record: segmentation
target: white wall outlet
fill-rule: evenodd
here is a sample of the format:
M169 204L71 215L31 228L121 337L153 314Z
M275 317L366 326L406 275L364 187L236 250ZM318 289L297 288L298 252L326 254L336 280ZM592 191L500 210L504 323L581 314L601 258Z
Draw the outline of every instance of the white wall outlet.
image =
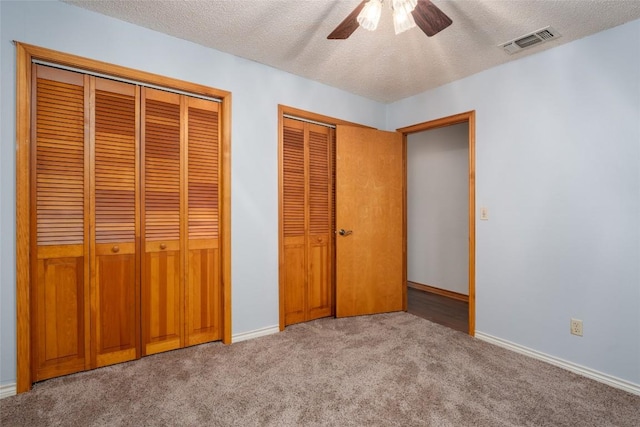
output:
M483 220L487 220L489 219L488 208L486 207L481 207L480 210L480 219Z
M583 324L582 320L571 318L570 323L570 333L574 335L581 336L583 336Z

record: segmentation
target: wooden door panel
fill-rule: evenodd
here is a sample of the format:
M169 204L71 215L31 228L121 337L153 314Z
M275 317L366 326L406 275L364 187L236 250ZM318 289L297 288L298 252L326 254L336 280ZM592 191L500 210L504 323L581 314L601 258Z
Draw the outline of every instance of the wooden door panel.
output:
M186 176L183 190L186 194L187 216L186 280L185 289L185 340L187 346L221 339L222 311L222 292L220 276L219 227L219 146L220 136L218 122L218 102L186 97L187 107Z
M333 209L332 176L332 159L333 129L313 124L308 124L308 168L309 172L308 195L309 214L308 233L307 308L307 321L332 315L333 310L332 244L332 213Z
M346 126L337 126L336 228L352 231L352 235L338 236L336 241L337 261L336 310L338 316L349 316L402 310L404 305L403 263L404 259L403 229L404 179L403 145L401 134Z
M181 239L182 215L181 177L183 172L181 161L181 140L184 129L181 123L181 95L146 88L142 88L142 95L142 174L143 245L144 249L141 287L142 309L143 355L184 347L184 264Z
M135 85L95 78L95 108L93 112L93 162L92 175L93 187L92 210L95 214L93 231L92 250L95 258L92 262L92 298L94 305L92 324L92 360L96 367L135 359L140 356L139 332L140 328L139 309L139 257L137 237L139 231L138 180L138 133L139 121L138 100L139 90Z
M86 366L85 347L84 261L82 245L71 245L63 247L48 247L50 253L40 253L37 262L38 273L34 291L36 345L34 349L34 379L37 381L84 370ZM52 251L57 252L58 257L49 256Z
M31 231L32 357L31 361L33 380L40 380L79 371L88 368L89 338L88 330L89 306L87 302L89 281L89 246L85 241L89 228L87 214L89 206L88 143L88 128L84 127L88 119L88 77L80 74L33 64L32 92L35 101L32 105L31 211Z
M164 243L160 243L156 246L166 245L166 249L147 248L144 261L145 266L146 292L143 302L146 314L144 335L146 336L144 354L148 355L183 347L182 302L182 296L180 292L181 271L181 254L178 241Z
M285 314L285 325L288 325L305 321L306 316L305 312L306 306L305 296L306 292L305 243L305 236L285 238L283 255L284 259L284 264L282 268Z
M309 239L310 242L308 251L309 257L308 282L307 289L307 304L306 308L307 316L307 320L311 320L332 315L332 285L330 253L331 252L329 235L312 235Z
M219 277L219 253L218 244L217 240L191 240L188 255L188 275L186 301L186 306L188 310L186 314L187 318L186 345L193 345L221 339L221 324L222 320L221 313L221 289Z
M137 298L135 285L137 281L136 257L136 247L134 243L126 243L118 245L106 244L96 245L96 261L95 265L96 289L95 301L94 341L96 356L96 367L132 360L139 357L139 321L137 317Z
M306 286L307 282L306 273L305 242L306 213L305 154L305 140L304 123L290 119L284 119L282 158L282 227L281 244L282 258L280 267L281 283L283 296L284 326L305 321L306 316Z

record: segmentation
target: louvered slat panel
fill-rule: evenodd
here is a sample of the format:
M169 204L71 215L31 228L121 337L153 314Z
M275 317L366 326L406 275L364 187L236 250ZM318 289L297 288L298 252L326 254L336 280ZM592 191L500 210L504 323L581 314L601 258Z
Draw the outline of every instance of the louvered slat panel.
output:
M37 232L37 245L54 245L83 244L84 238L84 88L81 86L37 78L36 123L36 186Z
M95 96L95 189L96 243L135 242L135 147L135 97L98 90Z
M321 133L310 131L309 134L309 209L310 219L309 226L310 234L325 234L329 232L331 219L330 198L330 184L329 175L330 171L329 144L330 142L328 133Z
M289 128L285 126L283 132L283 215L284 237L304 236L305 198L304 155L304 134L302 129L297 129Z
M178 240L180 235L180 105L147 99L145 113L145 236L148 241L168 239Z
M336 137L335 130L331 128L330 132L331 156L331 194L332 194L330 207L331 215L330 232L336 230Z
M218 115L217 111L211 111L190 107L188 111L188 231L189 239L195 239L202 238L207 239L218 238L218 220L219 216L218 205Z

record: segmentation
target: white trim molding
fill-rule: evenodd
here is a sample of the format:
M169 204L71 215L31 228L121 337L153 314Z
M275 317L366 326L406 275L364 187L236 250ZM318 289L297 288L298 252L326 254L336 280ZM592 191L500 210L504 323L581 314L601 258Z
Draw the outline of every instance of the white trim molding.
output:
M640 395L640 385L579 365L520 345L476 330L475 337L481 340L507 349L542 361L605 384L628 392L636 395Z
M7 397L16 395L17 393L16 383L9 383L4 385L0 385L0 399L2 399Z
M266 327L251 331L239 333L232 336L232 343L235 343L248 340L265 336L273 334L280 332L278 324L273 326Z

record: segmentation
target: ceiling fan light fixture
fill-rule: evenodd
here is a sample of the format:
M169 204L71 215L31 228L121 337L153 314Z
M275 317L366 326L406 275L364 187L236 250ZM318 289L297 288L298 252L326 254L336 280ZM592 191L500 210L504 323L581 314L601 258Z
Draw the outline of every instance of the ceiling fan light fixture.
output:
M357 17L357 21L359 25L367 30L372 31L376 29L380 19L382 7L382 0L369 0L364 7Z
M415 26L419 27L426 36L431 37L448 27L453 22L450 18L429 0L386 0L393 14L395 34L399 34ZM370 31L376 30L381 17L383 0L362 0L352 11L326 38L332 40L338 39L343 40L349 38L360 26Z
M392 0L392 7L394 11L398 10L402 10L406 11L407 14L409 14L416 8L418 1L416 0Z
M405 7L395 8L394 6L393 13L393 18L395 34L397 35L403 32L416 26L416 24L410 10L408 11Z

